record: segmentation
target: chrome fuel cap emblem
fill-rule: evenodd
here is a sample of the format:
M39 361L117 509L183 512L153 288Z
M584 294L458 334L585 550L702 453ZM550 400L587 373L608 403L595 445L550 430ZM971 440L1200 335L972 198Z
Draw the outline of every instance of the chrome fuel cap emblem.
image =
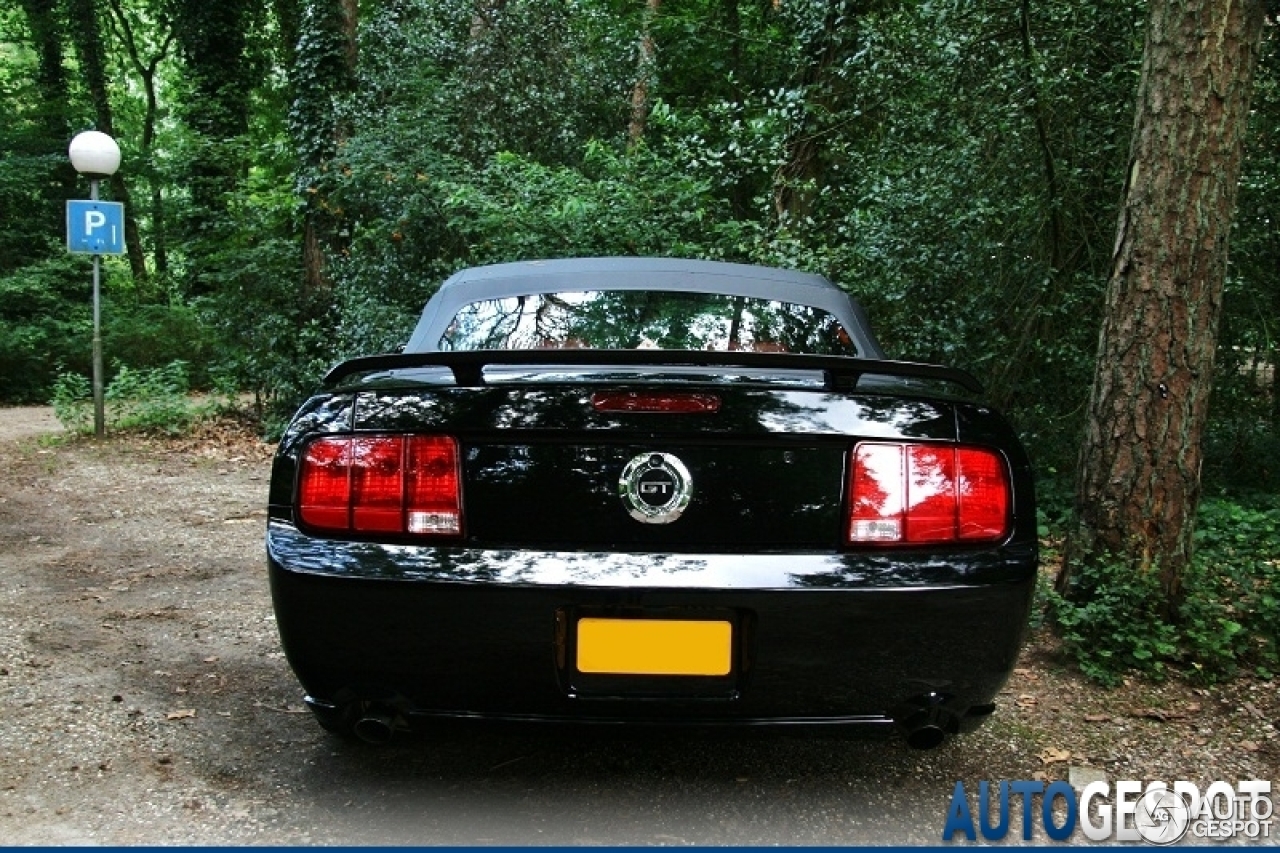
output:
M623 469L618 486L620 496L630 515L638 521L649 524L667 524L679 518L690 502L692 494L692 479L686 466L676 457L670 454L646 452L633 457Z

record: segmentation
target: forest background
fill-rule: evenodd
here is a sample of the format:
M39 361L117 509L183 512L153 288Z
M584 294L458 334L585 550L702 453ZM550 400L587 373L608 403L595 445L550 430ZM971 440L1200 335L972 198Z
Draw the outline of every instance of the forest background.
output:
M621 254L710 258L804 269L827 275L860 299L891 356L961 366L976 374L1019 429L1037 465L1042 527L1050 561L1068 518L1125 175L1147 10L1139 0L275 0L0 0L0 403L41 402L86 391L91 341L88 261L65 250L64 201L88 195L65 154L74 133L93 127L116 137L125 159L102 195L127 204L127 255L106 260L103 316L108 375L117 390L212 388L255 395L267 434L277 430L330 364L345 356L393 350L405 340L424 301L450 272L466 266L527 258ZM1158 677L1170 667L1205 677L1280 671L1280 81L1275 17L1265 27L1231 247L1205 450L1198 560L1177 615L1144 607L1145 587L1111 575L1081 604L1045 591L1047 610L1087 671L1105 681L1132 667Z

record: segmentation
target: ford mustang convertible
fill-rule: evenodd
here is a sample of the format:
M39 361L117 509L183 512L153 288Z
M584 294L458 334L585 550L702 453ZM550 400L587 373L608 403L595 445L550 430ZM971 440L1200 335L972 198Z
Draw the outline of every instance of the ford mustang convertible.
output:
M903 735L910 746L927 749L986 720L1014 664L1027 622L1037 562L1033 482L1026 454L1005 419L977 399L979 383L961 369L885 359L858 304L820 276L737 264L662 259L606 258L505 264L461 271L438 288L402 352L351 359L335 366L290 423L273 462L267 540L270 584L282 645L317 720L327 730L380 743L398 731L449 718L641 725L837 726Z

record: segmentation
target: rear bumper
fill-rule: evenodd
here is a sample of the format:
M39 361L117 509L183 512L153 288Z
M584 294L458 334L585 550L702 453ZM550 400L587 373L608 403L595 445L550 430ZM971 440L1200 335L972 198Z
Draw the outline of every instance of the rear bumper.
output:
M855 557L826 554L739 555L671 554L591 554L397 546L312 539L285 522L272 521L267 537L272 596L284 651L318 714L340 714L353 705L377 703L409 721L446 717L577 723L842 726L880 732L931 709L940 713L948 730L964 730L985 719L1013 667L1024 633L1034 580L1035 552L1004 548L941 561L935 556ZM659 618L722 618L733 623L733 671L725 677L589 676L574 667L575 626L582 615ZM931 572L951 582L926 583Z

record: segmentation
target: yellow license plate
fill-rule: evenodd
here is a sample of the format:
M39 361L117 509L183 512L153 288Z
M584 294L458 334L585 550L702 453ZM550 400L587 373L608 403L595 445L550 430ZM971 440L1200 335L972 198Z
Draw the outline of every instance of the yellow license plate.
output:
M731 672L732 652L732 625L728 621L581 618L577 627L577 670L593 674L726 676Z

